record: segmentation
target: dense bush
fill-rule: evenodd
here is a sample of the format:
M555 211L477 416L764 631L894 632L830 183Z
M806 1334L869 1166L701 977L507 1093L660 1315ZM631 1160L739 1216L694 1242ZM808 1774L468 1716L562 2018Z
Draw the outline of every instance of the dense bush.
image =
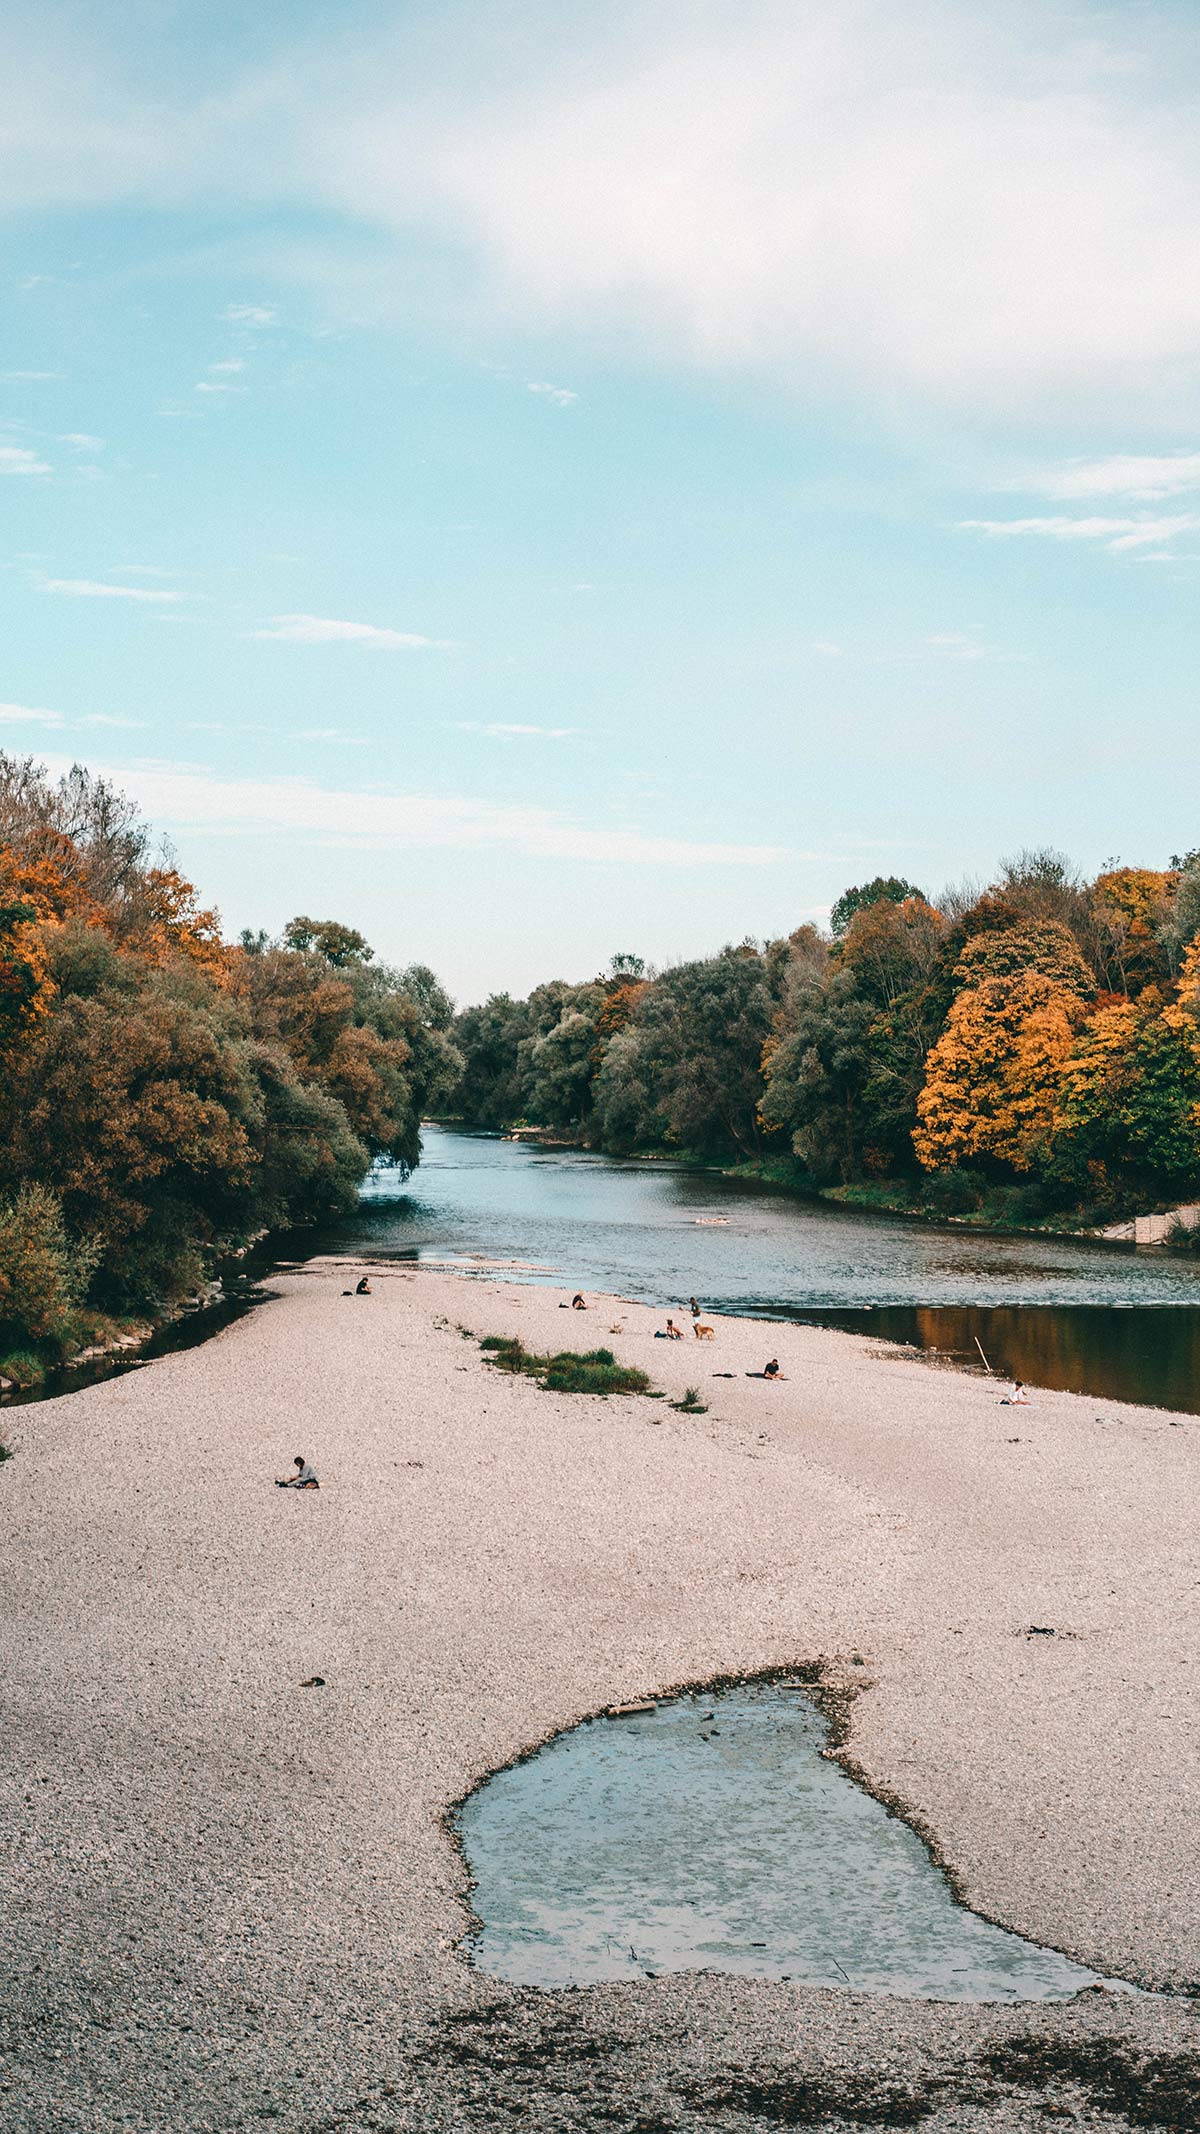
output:
M96 1255L93 1248L70 1239L58 1198L42 1184L32 1183L20 1187L10 1200L0 1202L0 1345L24 1338L65 1348L74 1337Z

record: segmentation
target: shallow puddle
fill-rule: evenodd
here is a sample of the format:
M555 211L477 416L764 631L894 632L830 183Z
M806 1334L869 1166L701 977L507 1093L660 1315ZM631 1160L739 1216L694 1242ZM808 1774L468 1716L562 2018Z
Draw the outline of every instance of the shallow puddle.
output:
M918 1837L823 1755L828 1725L809 1696L788 1686L759 1684L672 1700L651 1713L587 1721L484 1783L461 1808L456 1823L474 1885L471 1954L485 1972L519 1984L554 1988L699 1968L949 2002L1063 1999L1096 1981L1096 1974L978 1918L955 1901L945 1876Z

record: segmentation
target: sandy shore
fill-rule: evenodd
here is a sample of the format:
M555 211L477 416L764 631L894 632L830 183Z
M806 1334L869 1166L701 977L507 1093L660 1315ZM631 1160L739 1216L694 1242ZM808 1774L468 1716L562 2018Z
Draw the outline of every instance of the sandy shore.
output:
M426 1271L380 1271L371 1299L344 1300L345 1269L317 1262L277 1284L281 1297L202 1347L4 1420L19 1456L0 1470L0 1757L6 1980L0 2000L0 2126L29 2130L602 2126L619 2130L911 2121L916 2099L931 2130L1055 2126L1063 2099L1127 2124L1193 2125L1200 2090L1200 2002L1091 1993L1061 2007L961 2009L701 1976L547 1996L495 1986L460 1957L466 1881L443 1814L484 1773L587 1712L684 1682L814 1660L849 1694L847 1758L923 1828L976 1908L1113 1976L1186 1991L1200 1981L1200 1757L1197 1753L1200 1423L1056 1392L1022 1412L997 1405L997 1388L819 1329L719 1319L713 1344L654 1342L662 1314L598 1300L586 1321L559 1312L557 1291ZM711 1412L685 1419L658 1402L553 1396L492 1371L463 1327L561 1346L605 1341L672 1394L699 1383ZM285 1496L271 1485L298 1451L318 1465L321 1493ZM774 1387L742 1375L774 1352L789 1380Z

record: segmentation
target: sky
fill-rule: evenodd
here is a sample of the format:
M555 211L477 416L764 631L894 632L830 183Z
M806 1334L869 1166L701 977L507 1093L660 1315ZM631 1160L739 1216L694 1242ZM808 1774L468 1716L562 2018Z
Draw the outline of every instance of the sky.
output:
M629 950L659 964L820 919L847 884L899 872L933 894L1026 846L1054 845L1092 872L1109 860L1155 865L1200 843L1195 741L1200 519L1200 13L1193 4L753 0L490 0L324 5L311 0L125 0L123 7L12 0L0 40L0 750L98 769L133 794L232 934L305 912L359 926L388 961L431 963L460 1001L593 972Z

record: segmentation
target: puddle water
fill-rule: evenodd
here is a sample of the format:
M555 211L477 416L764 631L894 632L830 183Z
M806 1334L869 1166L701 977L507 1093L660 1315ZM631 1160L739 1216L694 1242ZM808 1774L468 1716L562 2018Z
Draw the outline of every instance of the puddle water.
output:
M822 1753L828 1725L809 1696L787 1686L756 1684L708 1695L684 1695L647 1714L589 1720L484 1783L459 1810L457 1827L474 1885L471 1955L482 1970L515 1983L550 1988L701 1969L936 2000L1002 2002L1066 1998L1098 1979L1096 1973L982 1920L958 1904L922 1841Z

